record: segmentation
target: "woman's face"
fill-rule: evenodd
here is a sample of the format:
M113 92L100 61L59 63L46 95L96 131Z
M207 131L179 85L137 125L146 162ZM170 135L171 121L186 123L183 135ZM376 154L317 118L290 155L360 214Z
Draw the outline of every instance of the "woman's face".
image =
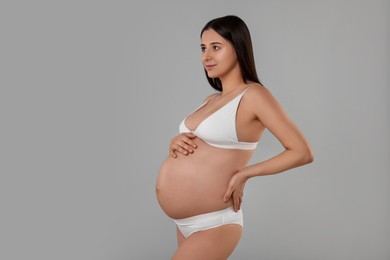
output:
M235 50L232 44L221 36L216 32L212 29L208 29L203 32L201 39L202 63L207 72L209 78L222 78L227 75L234 70L239 70L239 66Z

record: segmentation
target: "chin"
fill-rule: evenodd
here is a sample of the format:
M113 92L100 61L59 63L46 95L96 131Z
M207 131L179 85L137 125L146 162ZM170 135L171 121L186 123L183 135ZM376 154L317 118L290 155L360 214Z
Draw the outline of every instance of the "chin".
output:
M214 78L212 79L219 78L219 75L215 73L210 72L212 73L208 72L208 74L207 74L209 78Z

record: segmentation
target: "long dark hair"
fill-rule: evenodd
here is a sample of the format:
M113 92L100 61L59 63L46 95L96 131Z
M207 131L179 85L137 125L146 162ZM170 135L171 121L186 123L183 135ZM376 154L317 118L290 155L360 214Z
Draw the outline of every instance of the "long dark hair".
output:
M203 28L200 36L202 37L203 32L208 29L212 29L225 39L232 43L235 50L243 79L245 83L249 80L250 81L256 82L262 85L257 75L254 58L251 38L250 33L248 28L242 19L236 16L232 15L226 16L214 19L208 22ZM222 91L222 81L218 78L212 78L208 77L206 69L205 72L208 81L213 88L219 91Z

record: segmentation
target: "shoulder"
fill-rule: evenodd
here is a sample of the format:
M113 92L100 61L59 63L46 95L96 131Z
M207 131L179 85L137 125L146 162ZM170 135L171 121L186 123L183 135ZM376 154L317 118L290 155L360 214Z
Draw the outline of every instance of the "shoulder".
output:
M207 102L216 96L220 94L218 93L214 93L209 95L204 99L203 103L204 101L204 103Z
M284 113L283 109L281 105L278 100L274 97L269 89L261 84L256 83L254 84L250 84L246 94L244 95L246 104L254 114L258 117L264 117L266 113L268 115L275 113Z
M247 102L255 104L259 104L259 102L271 101L275 101L275 99L269 89L265 86L258 83L251 83L253 84L248 84L248 88L245 95L244 95Z

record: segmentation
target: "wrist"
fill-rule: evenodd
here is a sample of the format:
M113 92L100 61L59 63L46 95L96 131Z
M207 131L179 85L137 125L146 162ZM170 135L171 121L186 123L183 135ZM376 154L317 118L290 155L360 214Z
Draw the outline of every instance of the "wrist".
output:
M244 169L246 168L243 169L238 172L237 173L238 176L236 176L240 178L238 179L240 179L244 182L246 182L250 177L250 176L246 170Z

